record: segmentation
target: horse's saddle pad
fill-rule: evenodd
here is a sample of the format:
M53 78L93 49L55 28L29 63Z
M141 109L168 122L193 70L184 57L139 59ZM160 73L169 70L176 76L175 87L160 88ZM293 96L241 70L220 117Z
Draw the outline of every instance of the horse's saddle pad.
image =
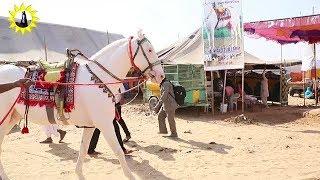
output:
M46 73L44 77L44 80L48 82L57 82L60 78L61 80L61 71L62 71L66 68L65 66L65 62L54 63L50 63L45 61L40 61L40 67L44 69Z

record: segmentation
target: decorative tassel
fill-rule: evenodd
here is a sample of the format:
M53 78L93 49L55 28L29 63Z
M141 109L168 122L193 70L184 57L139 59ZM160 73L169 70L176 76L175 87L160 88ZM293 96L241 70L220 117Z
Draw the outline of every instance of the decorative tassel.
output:
M29 130L27 126L26 126L22 129L21 133L24 134L28 134L29 132Z

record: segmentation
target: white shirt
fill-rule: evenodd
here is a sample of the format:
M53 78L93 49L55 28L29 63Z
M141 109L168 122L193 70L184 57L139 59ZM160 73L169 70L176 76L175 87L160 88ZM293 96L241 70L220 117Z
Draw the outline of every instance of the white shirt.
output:
M119 103L120 102L123 95L124 94L120 94L120 93L125 92L125 89L122 83L117 94L116 96L115 94L115 103Z

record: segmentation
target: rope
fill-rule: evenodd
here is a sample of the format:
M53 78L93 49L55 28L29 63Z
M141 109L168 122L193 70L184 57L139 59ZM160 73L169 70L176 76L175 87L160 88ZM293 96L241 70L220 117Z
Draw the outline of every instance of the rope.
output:
M132 90L137 88L138 90L136 94L133 99L126 103L120 106L125 106L130 104L136 99L138 95L140 90L140 86L146 82L144 81L142 82L136 86L130 89L126 90L126 91L119 94L115 94L117 95L121 95Z

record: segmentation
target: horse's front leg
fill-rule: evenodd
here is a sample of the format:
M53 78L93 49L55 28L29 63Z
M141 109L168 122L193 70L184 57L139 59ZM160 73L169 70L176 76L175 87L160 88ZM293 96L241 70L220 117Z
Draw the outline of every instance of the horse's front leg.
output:
M2 143L4 139L5 135L7 135L14 125L19 121L21 116L15 111L12 111L15 113L11 113L11 119L7 118L4 123L0 126L0 180L5 180L9 179L6 174L3 167L1 159L2 145Z
M83 163L87 154L88 149L90 142L92 136L94 131L94 128L84 128L83 132L82 139L80 147L80 149L76 166L76 170L75 170L77 175L83 177L82 166L83 168Z
M126 161L125 158L124 153L117 139L112 121L108 119L103 122L98 122L98 128L100 129L104 136L107 142L111 148L113 152L117 157L119 161L125 176L129 179L132 180L136 179L128 166Z

